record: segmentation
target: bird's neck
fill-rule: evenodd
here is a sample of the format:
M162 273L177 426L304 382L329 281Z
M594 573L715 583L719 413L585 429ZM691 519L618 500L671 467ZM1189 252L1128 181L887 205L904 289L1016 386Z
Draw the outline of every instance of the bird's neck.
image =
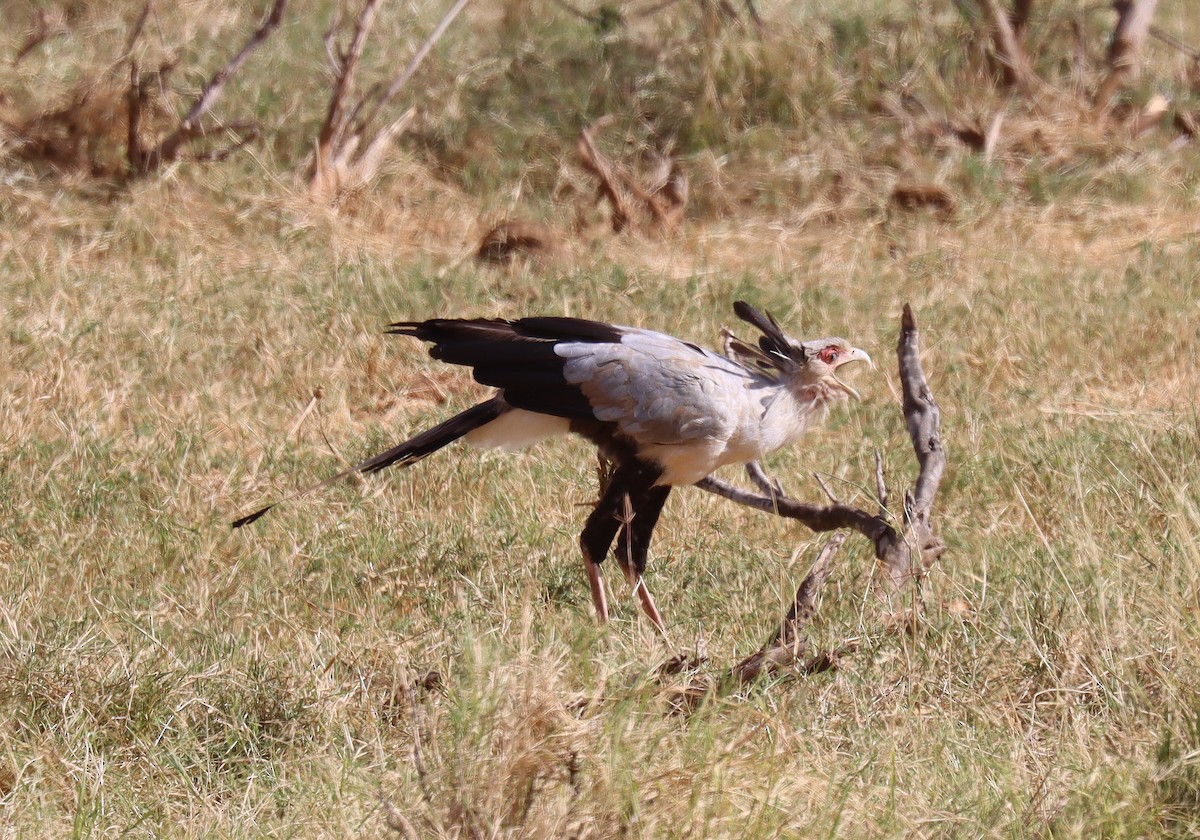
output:
M774 398L767 403L763 417L764 437L768 450L772 451L793 443L814 425L823 421L832 402L846 398L844 392L822 381L780 383Z

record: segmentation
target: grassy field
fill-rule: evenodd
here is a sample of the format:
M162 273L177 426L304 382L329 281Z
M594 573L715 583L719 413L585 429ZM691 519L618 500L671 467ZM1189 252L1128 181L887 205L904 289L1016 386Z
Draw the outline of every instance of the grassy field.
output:
M853 0L761 4L769 31L707 26L695 7L677 5L628 27L579 20L546 0L476 0L416 76L409 101L423 110L378 183L327 210L307 202L300 176L325 108L327 3L301 3L231 85L215 113L262 122L264 141L220 163L172 165L153 178L121 184L123 66L106 75L141 4L13 3L0 14L0 347L0 825L5 836L800 837L1133 837L1200 834L1200 243L1200 150L1157 130L1135 139L1082 118L1083 91L1096 83L1110 13L1066 0L1039 5L1030 38L1046 88L1032 104L989 83L984 38L967 4ZM935 512L949 550L911 597L921 621L897 634L873 590L870 547L853 536L837 559L810 635L819 650L859 641L835 671L716 696L691 715L674 714L654 669L703 637L714 674L763 642L824 539L695 490L672 494L652 551L648 580L665 612L672 640L661 641L618 587L613 624L595 626L575 542L596 486L590 447L565 440L517 456L455 448L406 471L342 484L233 533L230 519L386 446L479 399L467 374L432 363L417 344L379 334L388 321L431 315L563 313L649 326L714 346L739 296L771 310L796 334L843 334L883 363L852 375L864 398L767 466L795 497L820 500L815 471L845 500L869 506L876 449L899 489L915 470L899 407L893 352L901 305L911 302L921 323L924 364L941 406L950 466ZM573 151L580 128L608 111L622 118L604 142L626 161L645 145L672 146L691 177L692 204L676 232L610 235ZM182 59L155 117L162 125L257 22L263 5L195 0L157 12L136 52L148 68L172 53ZM563 237L557 254L498 270L469 259L480 234L507 215L545 222ZM403 63L443 12L426 3L382 9L365 79ZM1187 57L1158 43L1125 102L1134 109L1162 90L1181 114L1200 105ZM41 116L74 103L88 89L86 145L53 167L23 143L39 130L61 145L75 135ZM991 161L933 129L943 119L989 120L1007 114ZM952 211L898 209L888 199L899 181L938 182L956 199ZM12 64L35 8L59 10L68 30ZM1161 0L1158 25L1200 44L1189 0Z

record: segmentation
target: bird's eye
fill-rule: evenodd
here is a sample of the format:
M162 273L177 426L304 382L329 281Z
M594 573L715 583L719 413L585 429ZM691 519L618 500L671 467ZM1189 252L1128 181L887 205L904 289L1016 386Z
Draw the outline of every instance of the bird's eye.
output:
M832 365L836 362L840 354L839 350L836 347L830 346L823 349L819 354L821 359L824 363Z

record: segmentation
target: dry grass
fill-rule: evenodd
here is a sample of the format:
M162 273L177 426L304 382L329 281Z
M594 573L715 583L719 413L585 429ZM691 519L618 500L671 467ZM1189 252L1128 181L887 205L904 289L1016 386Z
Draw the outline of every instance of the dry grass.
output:
M779 30L762 42L734 27L704 38L682 5L662 19L599 35L546 3L478 6L422 72L426 112L379 189L347 198L336 214L309 206L298 177L325 95L277 80L317 74L324 17L298 14L227 95L229 110L257 115L268 139L252 154L207 167L181 165L129 188L21 158L11 126L71 103L90 69L107 67L136 8L66 10L70 31L0 73L8 132L0 165L0 570L0 822L11 835L592 837L951 836L1195 836L1200 795L1200 550L1196 202L1198 152L1156 132L1134 140L1071 128L1071 116L1021 107L978 83L987 66L964 18L863 1L762 7ZM694 492L673 495L651 556L650 579L675 638L662 644L623 595L610 628L594 627L574 543L594 479L588 447L564 441L518 457L456 449L404 473L347 485L280 511L248 533L228 531L231 517L424 426L473 399L468 377L378 333L386 321L425 314L563 312L661 328L713 344L736 296L754 300L804 332L837 332L889 360L901 303L911 301L922 322L926 367L942 405L952 466L937 510L950 551L922 588L923 619L910 636L889 633L872 592L866 547L846 546L812 629L818 647L861 641L838 671L723 696L690 716L673 715L653 669L703 632L715 669L754 649L773 625L820 542L788 525ZM579 126L602 113L644 111L626 125L628 145L657 145L668 128L693 177L689 217L670 238L598 236L587 178L571 161ZM816 470L846 499L865 499L877 447L897 474L910 464L890 367L855 379L867 398L770 466L793 494L817 498ZM258 19L258 8L198 0L162 17L153 48L182 44L199 65ZM511 214L582 232L550 262L518 261L503 271L470 260L482 230ZM943 114L987 114L1012 110L993 163L927 131ZM952 215L889 208L890 189L903 179L943 184L959 201ZM1187 107L1186 62L1155 45L1151 77L1129 97L1166 87ZM935 113L908 126L870 104L903 80ZM419 42L441 8L379 20L400 45ZM1200 41L1183 0L1163 0L1160 25ZM0 56L11 56L25 36L19 25L0 36ZM1067 90L1068 71L1047 60L1035 68ZM1050 3L1048 33L1075 12ZM965 46L942 57L934 46L953 36Z

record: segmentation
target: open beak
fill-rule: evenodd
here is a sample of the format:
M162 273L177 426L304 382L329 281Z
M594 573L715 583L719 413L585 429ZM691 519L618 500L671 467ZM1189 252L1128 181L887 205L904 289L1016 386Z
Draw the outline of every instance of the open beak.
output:
M836 367L839 368L847 364L857 361L863 361L872 369L874 369L873 361L869 355L865 351L858 348L852 348L839 362ZM855 389L843 382L834 375L832 377L837 386L848 395L856 400L860 400L861 396Z

